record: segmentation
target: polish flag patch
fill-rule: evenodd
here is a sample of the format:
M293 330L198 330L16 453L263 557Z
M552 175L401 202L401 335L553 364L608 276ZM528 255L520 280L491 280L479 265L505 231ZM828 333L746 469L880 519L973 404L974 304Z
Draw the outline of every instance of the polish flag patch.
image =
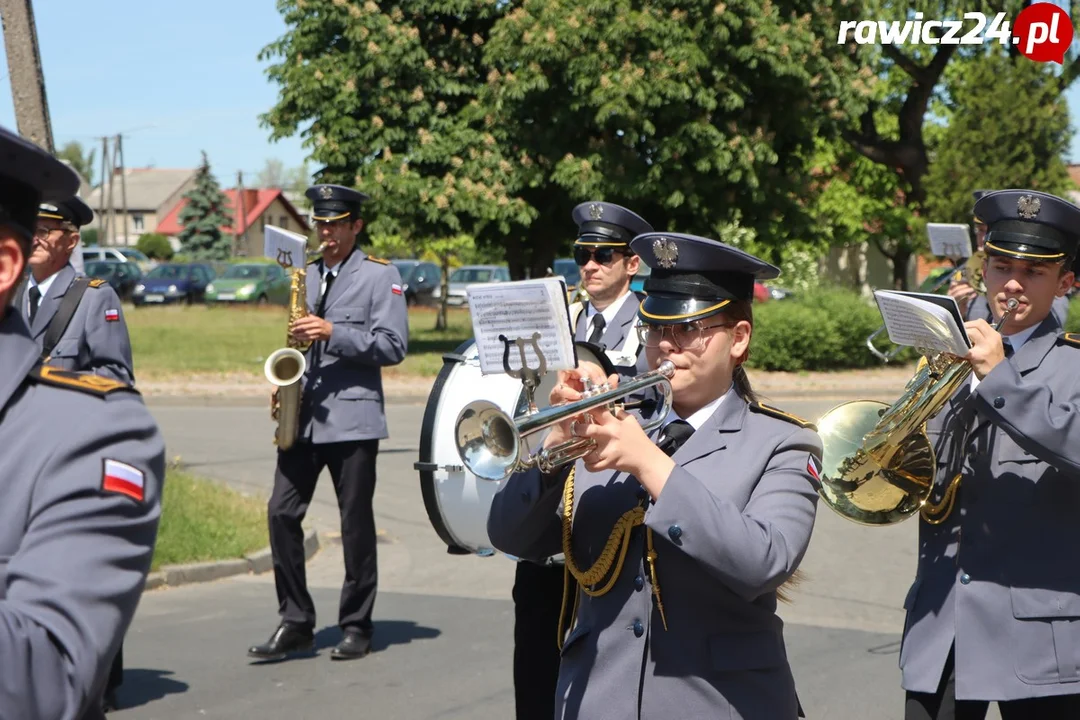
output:
M102 490L106 492L122 494L140 502L144 500L144 473L135 467L122 462L110 459L105 459L104 464L102 484Z
M813 455L808 456L807 471L815 481L815 485L820 485L820 467Z
M105 309L105 318L107 322L113 322L118 321L120 316L118 309Z
M402 286L397 284L392 284L391 287L392 293L396 295L402 295L403 291Z

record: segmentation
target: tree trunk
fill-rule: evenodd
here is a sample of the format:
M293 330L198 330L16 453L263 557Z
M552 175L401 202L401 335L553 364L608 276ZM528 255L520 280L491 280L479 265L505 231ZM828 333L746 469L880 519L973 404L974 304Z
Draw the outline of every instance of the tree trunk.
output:
M897 249L892 259L893 271L893 289L907 291L907 270L912 256L912 252L908 247L901 245Z
M440 282L441 293L440 297L439 308L436 319L435 331L448 330L447 305L449 284L450 264L450 260L449 256L444 256L440 258L440 265L442 272L442 276Z

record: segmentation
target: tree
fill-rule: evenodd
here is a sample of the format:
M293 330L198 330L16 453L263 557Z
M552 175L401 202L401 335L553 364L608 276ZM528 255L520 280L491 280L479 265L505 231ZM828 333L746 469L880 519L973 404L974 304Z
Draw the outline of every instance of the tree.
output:
M57 154L59 158L70 163L71 167L83 177L89 185L93 186L93 174L95 155L95 149L91 148L85 152L81 143L73 140L64 145Z
M1068 107L1059 89L1059 79L1046 65L1035 63L1023 57L1015 58L1006 50L996 50L968 61L953 64L946 73L948 95L935 110L947 122L931 152L932 162L925 179L927 216L937 222L970 222L972 214L972 191L976 189L1029 188L1063 196L1072 187L1065 159L1071 140Z
M917 216L922 215L927 197L925 181L931 161L925 129L927 114L935 94L941 92L945 71L953 59L969 59L987 52L987 48L979 45L933 44L895 45L891 44L857 45L852 34L848 35L848 57L853 67L865 76L869 103L865 110L853 116L843 135L851 147L868 159L884 166L896 174L900 182L904 204ZM903 20L918 11L927 19L963 18L965 12L981 11L992 19L1000 12L1014 20L1028 0L997 0L973 4L956 0L920 0L914 3L899 3L892 0L867 5L862 17ZM897 241L890 257L893 263L894 285L906 288L906 270L919 242L913 234ZM1058 93L1063 93L1080 73L1074 49L1057 77ZM1080 3L1069 3L1073 26L1080 20ZM944 31L939 29L931 34L939 38ZM883 116L890 120L882 126Z
M283 188L285 183L285 175L284 164L278 159L272 158L266 160L265 166L259 173L256 179L257 186L261 188Z
M231 221L226 198L211 171L206 152L202 151L202 165L197 172L193 187L182 197L187 201L178 218L183 228L178 237L182 253L196 260L228 260L232 254L232 238L222 229L229 226Z

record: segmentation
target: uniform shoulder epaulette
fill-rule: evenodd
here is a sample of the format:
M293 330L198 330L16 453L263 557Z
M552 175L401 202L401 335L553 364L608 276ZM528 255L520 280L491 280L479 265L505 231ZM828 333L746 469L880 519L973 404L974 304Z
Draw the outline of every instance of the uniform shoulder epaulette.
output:
M92 288L97 288L107 284L106 280L98 278L94 278L89 281L88 286Z
M758 402L754 402L749 405L751 410L756 412L799 425L800 427L817 430L816 424L792 414L770 406Z
M40 365L27 376L32 380L48 385L76 390L102 397L114 392L121 391L137 392L134 387L129 384L89 373L78 373L46 365Z
M384 265L389 265L391 260L376 257L369 255L364 259Z
M1061 334L1060 339L1066 344L1080 348L1080 333L1070 333L1066 332Z

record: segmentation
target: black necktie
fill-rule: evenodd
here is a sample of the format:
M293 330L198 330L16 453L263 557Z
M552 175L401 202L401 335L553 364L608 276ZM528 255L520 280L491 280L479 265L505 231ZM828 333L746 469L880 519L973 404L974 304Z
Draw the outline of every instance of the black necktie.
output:
M1011 343L1008 339L1003 339L1004 358L1009 359L1014 353L1013 347Z
M663 431L658 446L669 456L673 455L685 442L694 432L694 427L684 420L679 419L668 424Z
M592 323L593 328L588 338L588 343L599 344L603 334L603 332L606 322L603 316L599 312L593 316Z
M336 277L336 273L329 273L326 279L326 286L318 305L317 314L319 317L323 317L324 315L326 301L333 283Z
M29 288L29 319L30 323L33 323L39 305L39 301L41 297L41 292L38 286L33 286Z

